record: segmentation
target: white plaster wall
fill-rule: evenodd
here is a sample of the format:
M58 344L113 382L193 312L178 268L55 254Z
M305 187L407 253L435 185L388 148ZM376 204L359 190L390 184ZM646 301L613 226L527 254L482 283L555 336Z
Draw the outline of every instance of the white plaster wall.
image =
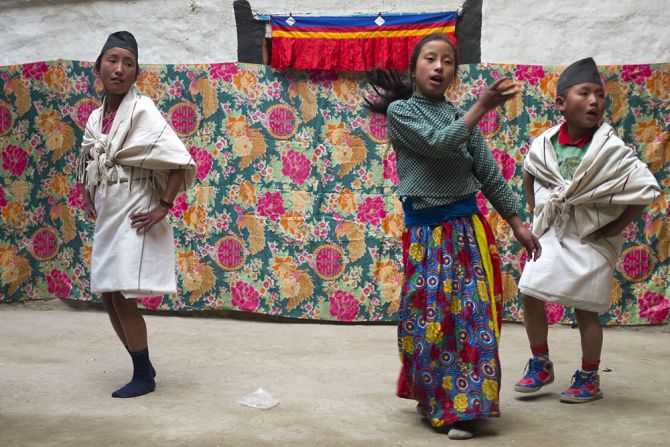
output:
M237 37L232 0L108 0L102 1L80 0L0 0L0 37L3 44L0 54L0 65L61 58L80 60L94 60L107 35L112 31L127 29L135 34L139 42L141 63L200 63L234 61L237 57ZM670 62L670 0L665 0L483 0L482 60L490 62L554 64L564 64L590 54L601 64ZM457 9L464 0L249 0L254 13L261 15L289 13L331 15L385 12L425 12Z
M599 65L670 62L670 0L483 0L481 53L482 61L488 62L553 65L564 65L591 55Z

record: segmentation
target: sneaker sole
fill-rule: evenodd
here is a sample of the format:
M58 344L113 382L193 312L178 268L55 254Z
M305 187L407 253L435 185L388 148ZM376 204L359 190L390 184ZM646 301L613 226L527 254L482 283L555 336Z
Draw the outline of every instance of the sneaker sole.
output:
M570 403L586 403L594 401L603 398L603 395L601 391L600 393L591 397L587 398L580 398L572 396L560 396L560 400L561 402Z
M533 393L538 391L543 387L550 384L554 382L554 377L552 376L551 375L550 379L538 387L533 388L517 385L515 385L514 390L521 393Z

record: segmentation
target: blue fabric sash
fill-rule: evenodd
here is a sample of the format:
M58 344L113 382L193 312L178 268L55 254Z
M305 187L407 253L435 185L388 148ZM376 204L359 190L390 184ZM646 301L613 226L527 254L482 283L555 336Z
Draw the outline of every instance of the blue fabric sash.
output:
M412 204L412 197L406 197L402 202L404 213L404 222L406 227L422 225L436 225L455 217L465 217L473 215L479 212L475 195L473 194L459 201L451 203L447 205L418 209L413 209Z

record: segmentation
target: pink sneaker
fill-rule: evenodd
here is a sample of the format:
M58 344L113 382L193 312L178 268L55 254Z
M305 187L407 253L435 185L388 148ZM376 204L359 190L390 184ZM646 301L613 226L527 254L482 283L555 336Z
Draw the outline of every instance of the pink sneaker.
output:
M603 394L599 388L599 376L596 371L588 372L577 370L573 377L571 386L566 390L560 394L560 402L577 403L584 403L593 401L602 398Z
M554 382L553 363L547 358L534 356L529 361L524 372L522 379L517 382L514 387L515 391L523 393L531 393L540 390L543 386Z

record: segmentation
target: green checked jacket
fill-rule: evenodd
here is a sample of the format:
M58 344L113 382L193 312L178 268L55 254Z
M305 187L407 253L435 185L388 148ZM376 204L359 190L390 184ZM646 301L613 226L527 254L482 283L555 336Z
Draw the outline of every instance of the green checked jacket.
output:
M462 118L464 113L444 99L436 100L415 94L410 99L393 101L388 108L388 136L395 151L399 182L397 193L401 198L412 197L414 209L444 205L460 200L480 190L502 217L506 218L518 212L521 206L519 200L507 184L479 129L469 132Z

